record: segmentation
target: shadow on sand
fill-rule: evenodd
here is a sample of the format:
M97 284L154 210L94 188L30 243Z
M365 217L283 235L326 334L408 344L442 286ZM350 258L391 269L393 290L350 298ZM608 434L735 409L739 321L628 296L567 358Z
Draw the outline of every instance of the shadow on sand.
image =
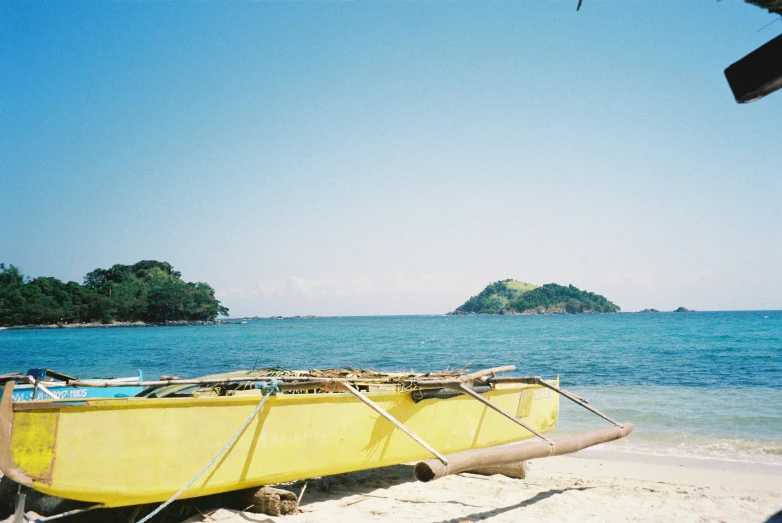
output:
M368 470L308 480L302 506L319 501L333 500L356 495L363 495L375 490L399 484L416 481L413 474L413 467L409 465L401 465L378 469ZM161 514L153 519L154 523L177 523L197 514L207 513L222 507L237 510L247 508L243 502L240 507L231 492L206 497L177 501L171 505ZM97 510L64 518L69 523L123 523L138 521L157 507L157 503L147 505ZM45 495L23 488L28 498L24 508L45 515L55 515L70 510L88 507L88 503L77 502ZM2 477L0 481L0 520L11 515L14 509L18 485L7 478ZM296 483L278 486L299 494L306 481L300 481Z
M383 468L361 471L308 480L301 507L305 508L308 504L357 497L356 503L368 497L373 497L372 492L402 484L416 482L411 465L400 465ZM197 512L207 513L222 507L240 510L245 507L239 507L230 502L228 495L217 495L208 497L182 501L170 506L171 510L154 520L159 523L180 522ZM71 523L96 523L137 521L154 509L156 505L148 505L140 507L125 507L118 509L106 509L67 518ZM466 520L471 521L482 520L521 508L533 505L550 497L570 491L584 491L592 487L574 487L544 491L530 498L513 505L468 514L451 519L443 520L436 523L458 523ZM298 494L304 486L304 480L294 483L280 486ZM770 518L766 523L782 523L782 511ZM473 508L482 508L465 502L453 500L445 502ZM397 500L412 503L428 503L427 501ZM259 520L247 517L248 522ZM245 515L238 511L238 517Z
M398 465L377 469L373 469L331 476L315 480L310 480L301 506L303 507L310 503L340 499L348 496L365 495L375 490L405 483L416 482L412 465ZM305 482L298 482L292 486L294 491L302 486Z
M475 513L437 522L435 523L460 523L466 521L474 521L481 520L496 516L517 509L527 507L556 495L569 491L585 491L594 487L572 487L574 488L556 489L540 492L533 497L513 505Z

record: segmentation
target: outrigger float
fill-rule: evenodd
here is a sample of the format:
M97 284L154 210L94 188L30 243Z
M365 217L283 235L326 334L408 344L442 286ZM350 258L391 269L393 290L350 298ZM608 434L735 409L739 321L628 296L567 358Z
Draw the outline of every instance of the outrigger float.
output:
M160 509L175 500L417 461L415 476L423 482L460 472L567 453L626 436L635 426L613 420L580 398L559 388L559 379L545 380L539 377L498 377L500 373L516 370L512 365L468 373L411 374L358 371L242 371L195 379L170 379L135 383L146 388L138 397L126 398L13 402L14 380L7 382L0 407L0 470L13 481L46 494L92 503L88 509L164 502ZM545 437L557 424L560 396L574 402L612 423L613 427L559 440ZM70 386L106 388L118 386L108 380L74 380ZM520 442L535 437L539 442Z

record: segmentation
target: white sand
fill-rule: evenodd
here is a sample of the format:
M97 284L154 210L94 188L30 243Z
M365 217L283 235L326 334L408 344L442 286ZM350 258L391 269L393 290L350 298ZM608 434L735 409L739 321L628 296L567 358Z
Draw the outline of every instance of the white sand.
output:
M329 491L319 491L320 480L311 481L303 498L300 514L277 518L222 509L206 517L190 518L188 522L218 521L222 523L273 522L299 523L308 522L330 523L360 521L379 522L409 521L414 522L458 523L466 521L528 522L720 522L763 523L782 510L782 472L757 467L758 471L746 471L730 462L667 459L665 464L611 459L596 459L572 457L557 457L530 462L527 480L461 474L425 484L414 481L411 466L399 466L332 477Z

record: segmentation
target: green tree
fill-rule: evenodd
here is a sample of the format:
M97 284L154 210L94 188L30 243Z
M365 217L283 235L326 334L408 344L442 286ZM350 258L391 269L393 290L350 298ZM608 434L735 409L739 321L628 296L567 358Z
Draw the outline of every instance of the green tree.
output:
M581 290L572 285L566 286L550 283L539 287L513 280L502 280L488 285L482 292L468 300L453 313L460 314L470 313L477 314L498 314L521 313L533 311L551 312L562 311L573 314L598 312L602 313L619 312L620 308L601 295Z
M83 285L73 282L64 283L55 278L41 277L30 280L25 278L16 266L0 264L0 325L8 325L85 322L141 321L160 322L179 320L191 320L212 321L220 315L227 315L228 311L215 297L213 289L206 283L194 283L181 281L181 273L175 270L170 263L151 260L143 260L133 265L117 264L108 269L98 268L85 275Z

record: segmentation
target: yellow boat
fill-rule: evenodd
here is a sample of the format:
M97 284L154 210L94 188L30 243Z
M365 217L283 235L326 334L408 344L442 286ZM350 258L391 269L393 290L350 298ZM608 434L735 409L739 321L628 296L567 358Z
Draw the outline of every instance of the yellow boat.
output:
M227 378L149 382L154 388L145 397L12 403L13 382L7 383L0 407L0 468L12 480L46 494L114 507L167 501L192 480L192 484L178 497L188 498L289 481L412 462L436 456L445 463L445 454L485 448L523 440L555 429L559 410L558 379L544 382L531 379L493 379L495 372L452 377L387 375L383 377L322 378L303 373L280 378L279 387L250 371ZM250 388L254 383L262 388L236 389L236 382ZM268 394L271 386L282 391Z

